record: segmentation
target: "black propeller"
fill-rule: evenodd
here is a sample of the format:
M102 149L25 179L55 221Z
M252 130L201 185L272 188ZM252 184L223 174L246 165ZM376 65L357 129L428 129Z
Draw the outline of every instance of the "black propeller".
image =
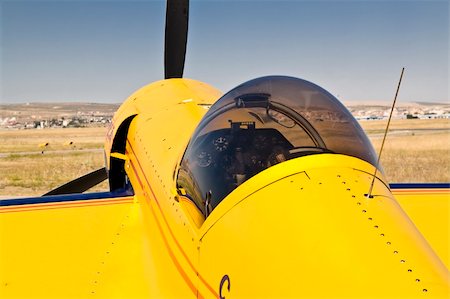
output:
M61 186L56 188L45 194L43 196L57 195L77 193L81 193L91 188L107 179L107 173L105 168L101 168L76 179L69 182Z
M165 79L176 78L182 78L184 66L186 50L188 26L189 4L189 0L167 0L166 15L165 40L165 51L164 55Z

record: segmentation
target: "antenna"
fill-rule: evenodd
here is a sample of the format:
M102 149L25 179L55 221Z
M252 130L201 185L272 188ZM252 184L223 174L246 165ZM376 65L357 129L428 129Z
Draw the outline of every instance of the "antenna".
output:
M387 125L385 130L384 135L379 153L375 169L370 187L368 194L364 195L369 198L373 198L372 192L380 161L382 150L383 152L384 145L389 128L393 112L396 102L401 83L405 68L403 66L401 73L396 92L389 116Z

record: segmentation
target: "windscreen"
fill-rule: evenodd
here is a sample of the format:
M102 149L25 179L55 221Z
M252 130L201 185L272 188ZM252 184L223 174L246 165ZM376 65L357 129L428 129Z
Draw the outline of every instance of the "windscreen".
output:
M232 191L254 175L274 165L291 159L309 155L325 153L337 153L356 157L376 165L376 155L370 142L360 126L347 109L332 95L317 85L301 79L281 76L271 76L251 80L237 87L226 94L212 106L201 121L190 142L182 160L177 180L178 187L183 188L187 195L206 216Z

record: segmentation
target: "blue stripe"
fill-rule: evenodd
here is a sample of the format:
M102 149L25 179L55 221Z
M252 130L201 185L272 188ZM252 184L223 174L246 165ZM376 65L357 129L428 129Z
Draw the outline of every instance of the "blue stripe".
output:
M393 189L447 189L445 188L450 189L450 183L392 183L394 184L390 184L390 188Z
M0 200L0 206L6 206L23 205L34 204L51 203L60 202L81 201L90 200L103 199L123 197L130 196L134 195L133 191L129 189L122 189L112 192L83 193L76 194L62 195L47 196L37 197L21 198L13 199Z

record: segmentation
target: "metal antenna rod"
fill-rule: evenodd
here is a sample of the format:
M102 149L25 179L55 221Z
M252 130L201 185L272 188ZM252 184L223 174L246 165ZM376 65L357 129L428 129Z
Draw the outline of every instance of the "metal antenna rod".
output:
M387 126L385 130L384 135L379 153L375 169L370 187L368 194L366 194L366 197L371 198L373 198L372 193L375 180L380 162L381 154L383 150L387 134L390 124L393 112L396 102L401 83L405 68L403 66L401 73L396 92L388 120Z

